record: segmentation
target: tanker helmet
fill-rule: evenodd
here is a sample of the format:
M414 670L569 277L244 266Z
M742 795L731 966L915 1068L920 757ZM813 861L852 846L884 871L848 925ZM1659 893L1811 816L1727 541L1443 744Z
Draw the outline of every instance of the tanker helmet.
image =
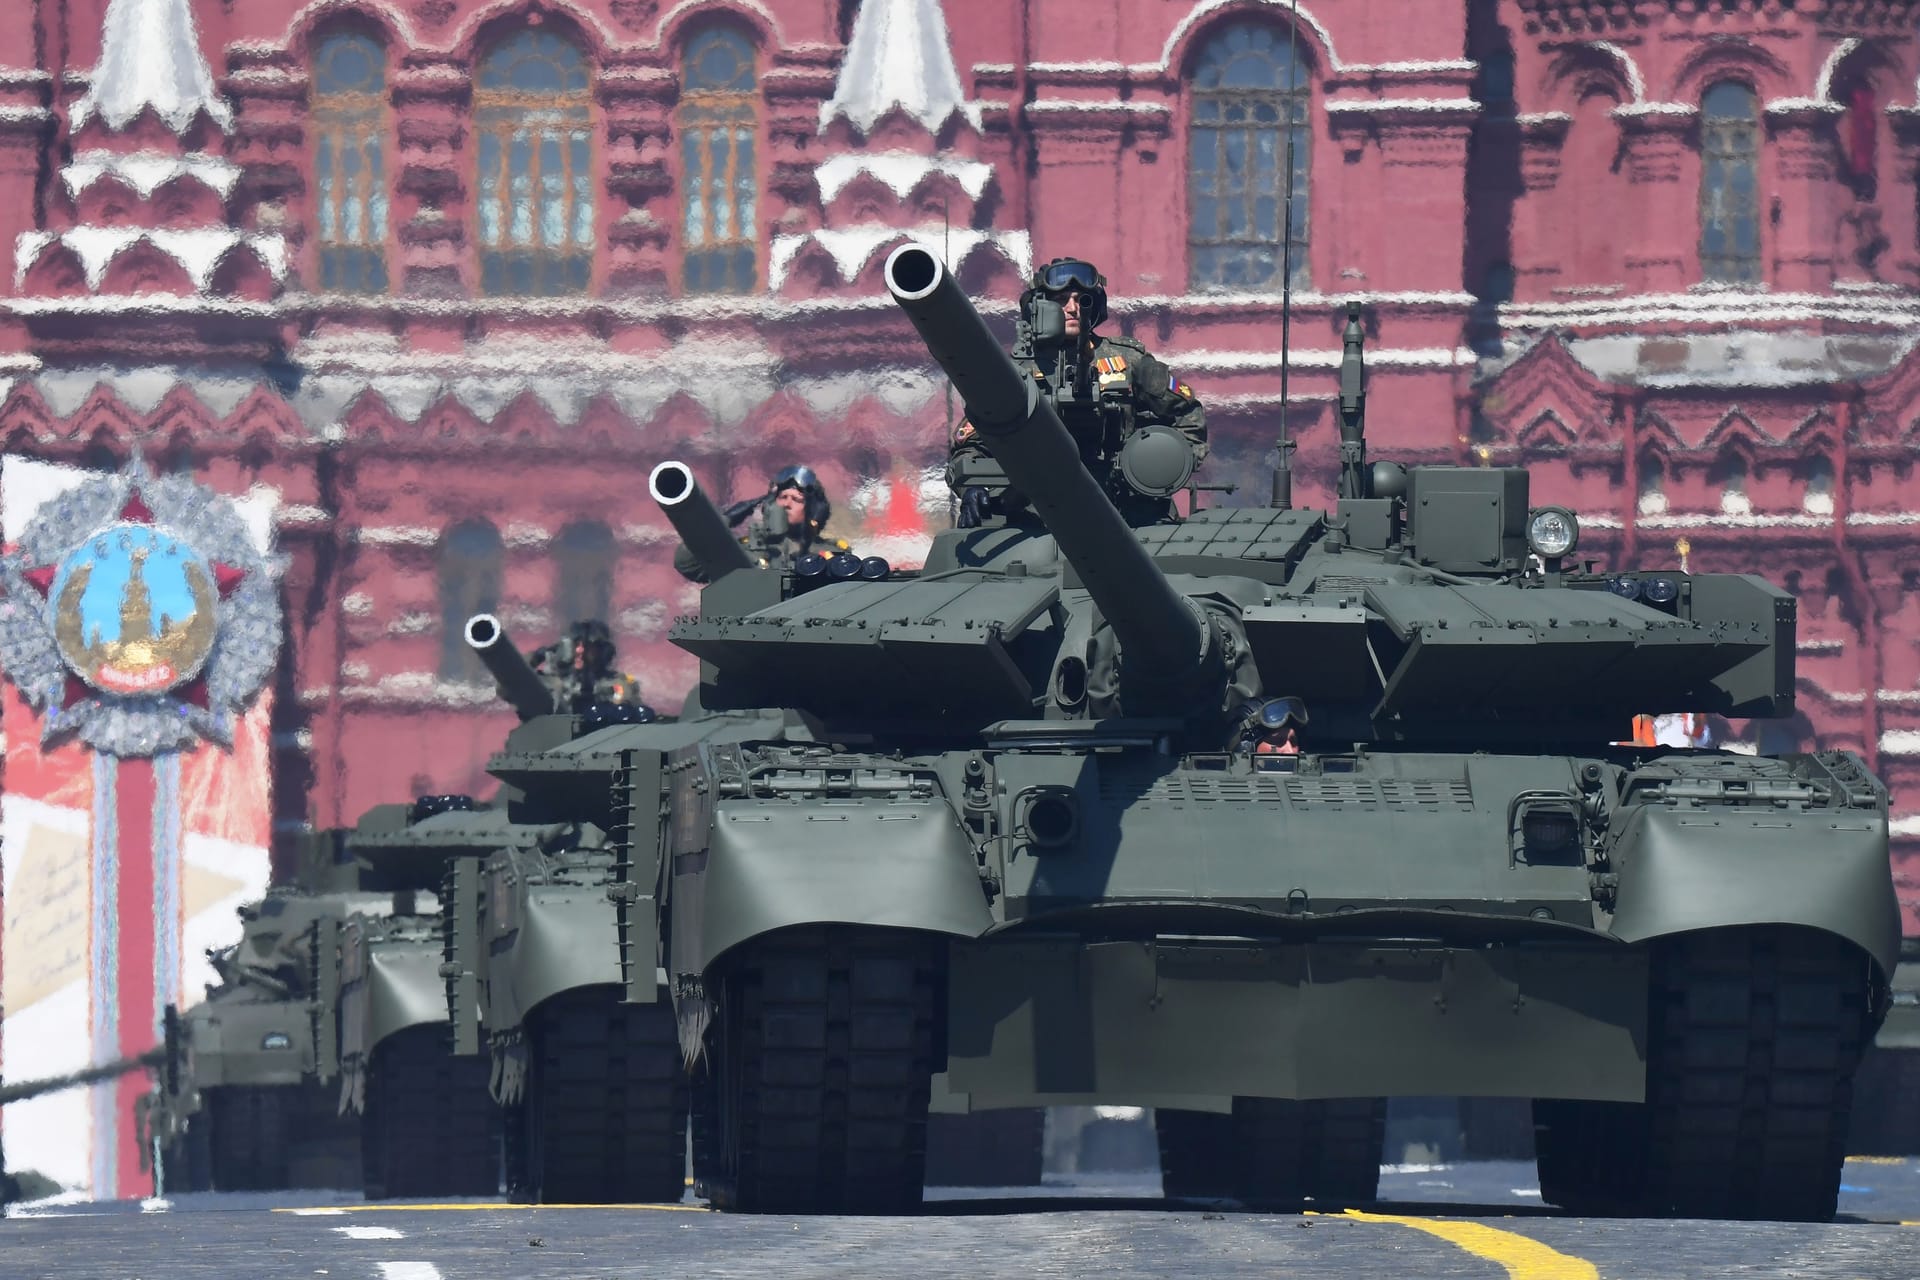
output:
M1091 263L1075 258L1056 258L1035 271L1028 289L1020 299L1023 316L1027 314L1034 296L1042 295L1062 301L1069 292L1080 292L1082 299L1082 322L1086 329L1095 328L1106 320L1108 309L1107 283L1104 276Z
M803 465L793 465L781 469L774 477L769 489L770 496L790 487L801 492L805 500L806 519L811 531L816 533L825 526L831 515L831 506L821 482L813 468Z

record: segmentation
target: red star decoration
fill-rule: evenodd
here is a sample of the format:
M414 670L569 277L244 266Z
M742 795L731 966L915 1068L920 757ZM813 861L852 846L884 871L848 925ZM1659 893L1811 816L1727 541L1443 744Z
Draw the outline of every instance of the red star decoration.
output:
M48 596L58 571L58 566L50 565L24 570L21 576L44 597Z
M152 523L153 513L135 489L130 494L120 513L119 518L123 522L143 524Z
M229 598L247 576L246 570L216 562L211 566L220 599L224 601Z

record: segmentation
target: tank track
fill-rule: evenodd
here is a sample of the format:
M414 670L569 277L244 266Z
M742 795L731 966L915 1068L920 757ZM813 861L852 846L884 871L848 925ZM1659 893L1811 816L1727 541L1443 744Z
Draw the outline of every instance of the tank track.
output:
M1851 1109L1852 1080L1870 1029L1871 965L1855 946L1830 935L1795 927L1711 930L1664 940L1655 949L1649 1001L1647 1098L1644 1105L1547 1101L1535 1104L1543 1199L1579 1213L1627 1213L1734 1219L1829 1220L1835 1212Z
M210 1188L217 1191L268 1191L288 1188L289 1112L296 1090L287 1086L220 1086L203 1090L201 1115L195 1119L204 1124Z
M490 1064L485 1056L454 1056L445 1025L427 1024L400 1031L376 1046L368 1069L361 1129L361 1146L365 1193L368 1199L445 1195L492 1195L498 1191L498 1111L487 1092Z
M785 932L749 945L720 979L720 1013L709 1033L710 1072L697 1094L696 1190L719 1209L756 1213L896 1213L914 1210L921 1204L930 1082L935 1069L936 1007L944 949L938 940L895 931L832 927Z
M1042 1178L1047 1115L1043 1108L1021 1108L962 1114L932 1114L928 1119L925 1185L1011 1187L1040 1185Z
M1855 1108L1848 1147L1852 1155L1897 1156L1920 1154L1920 1048L1874 1048L1866 1053L1855 1086Z
M664 998L652 1005L620 1003L620 988L610 986L571 990L545 1001L532 1017L531 1069L524 1100L511 1118L510 1194L532 1203L606 1203L679 1202L685 1191L687 1091L672 1004Z
M1163 1193L1170 1198L1228 1198L1256 1204L1292 1203L1305 1199L1345 1203L1367 1202L1376 1198L1385 1139L1386 1101L1378 1097L1302 1101L1237 1096L1231 1114L1161 1109L1154 1114L1161 1155Z

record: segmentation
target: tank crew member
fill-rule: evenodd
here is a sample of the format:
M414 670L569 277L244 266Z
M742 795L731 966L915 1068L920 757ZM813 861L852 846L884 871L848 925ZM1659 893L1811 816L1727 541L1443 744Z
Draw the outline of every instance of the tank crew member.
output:
M1021 297L1014 360L1051 395L1063 421L1079 442L1084 461L1103 479L1110 476L1121 445L1140 427L1157 424L1173 427L1189 440L1196 467L1207 455L1206 411L1191 389L1133 338L1105 336L1097 331L1108 315L1106 279L1091 263L1075 258L1057 258L1038 269ZM968 483L970 461L991 456L969 422L960 423L950 451L949 481L962 495L960 527L976 527L998 505L1004 511L1023 505L1016 494L1004 492L996 498L986 485ZM1109 485L1125 514L1135 495L1122 486ZM1165 512L1144 513L1150 519Z
M556 708L579 714L598 702L641 705L639 684L633 677L614 669L615 646L608 625L601 620L592 619L573 622L566 636L530 654L529 663L554 694Z
M1303 700L1295 695L1251 699L1243 706L1237 746L1239 753L1258 755L1297 755L1300 751L1297 732L1308 723L1309 717Z
M767 568L788 569L803 556L813 552L829 556L851 550L850 545L826 530L833 510L818 476L811 467L796 465L781 469L772 479L766 494L732 504L723 512L730 526L737 526L753 517L742 540L755 560ZM695 582L706 582L706 575L690 551L683 546L675 552L674 567L683 577Z

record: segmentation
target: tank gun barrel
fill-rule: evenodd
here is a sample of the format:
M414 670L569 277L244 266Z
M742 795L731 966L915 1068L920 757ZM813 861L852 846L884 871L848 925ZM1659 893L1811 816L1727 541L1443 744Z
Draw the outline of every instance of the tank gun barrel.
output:
M732 570L756 567L752 558L729 527L724 516L700 487L690 467L680 461L668 461L658 464L649 475L648 490L712 583Z
M1020 371L938 257L916 245L897 248L884 267L887 286L965 402L967 416L1005 472L1041 517L1119 639L1131 672L1146 671L1156 680L1181 681L1197 673L1210 657L1213 635L1196 608L1172 587L1084 465L1078 447L1051 404Z
M522 722L556 712L553 694L521 653L512 643L499 619L492 614L482 613L469 618L464 629L465 642L476 653L495 679L501 697L510 704Z

